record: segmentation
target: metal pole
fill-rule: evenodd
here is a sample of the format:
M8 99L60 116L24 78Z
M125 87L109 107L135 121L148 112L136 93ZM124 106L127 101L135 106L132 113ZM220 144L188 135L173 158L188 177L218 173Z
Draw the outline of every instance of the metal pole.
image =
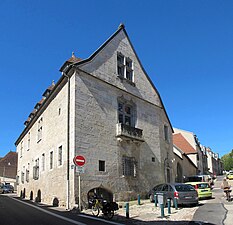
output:
M154 197L155 207L157 207L158 199L157 200L157 195L155 193Z
M164 204L162 204L164 203L160 204L161 212L161 217L164 217L165 216L164 211Z
M138 201L138 205L140 205L140 194L138 194L137 199Z
M167 199L168 210L168 214L171 214L171 199Z
M81 211L82 210L81 207L81 183L80 172L78 177L79 183L79 210Z
M174 204L176 211L178 208L177 198L174 198Z
M126 218L129 218L129 205L128 201L125 205L126 209Z

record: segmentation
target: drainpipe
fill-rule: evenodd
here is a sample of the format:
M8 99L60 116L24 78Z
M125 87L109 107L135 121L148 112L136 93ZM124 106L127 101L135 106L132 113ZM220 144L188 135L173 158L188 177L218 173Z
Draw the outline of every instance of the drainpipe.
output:
M66 67L64 72L63 70L62 74L67 78L68 83L67 98L68 102L67 100L67 186L66 203L66 209L69 210L70 208L70 78L67 74L69 70L69 67Z

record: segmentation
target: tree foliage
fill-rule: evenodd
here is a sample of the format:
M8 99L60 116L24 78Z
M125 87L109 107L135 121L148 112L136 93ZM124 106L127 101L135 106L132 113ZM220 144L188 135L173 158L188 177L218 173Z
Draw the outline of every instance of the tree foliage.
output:
M229 171L229 170L233 170L233 149L231 152L222 156L221 161L223 162L223 166L224 170Z

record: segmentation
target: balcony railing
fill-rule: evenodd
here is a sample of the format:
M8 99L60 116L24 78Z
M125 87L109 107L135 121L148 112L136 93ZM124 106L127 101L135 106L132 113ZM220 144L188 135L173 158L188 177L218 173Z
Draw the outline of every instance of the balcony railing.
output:
M144 142L143 135L143 130L138 128L132 127L129 126L121 123L117 123L119 124L116 124L116 135L117 137L129 139L134 140L141 141L139 142Z

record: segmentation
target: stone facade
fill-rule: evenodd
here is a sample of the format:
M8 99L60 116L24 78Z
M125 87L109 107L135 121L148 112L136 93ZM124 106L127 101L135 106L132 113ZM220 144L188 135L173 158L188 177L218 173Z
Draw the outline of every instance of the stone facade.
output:
M184 182L184 178L190 176L192 176L196 174L197 168L187 155L180 149L176 146L173 146L174 157L173 164L174 173L176 182Z
M18 193L24 197L38 200L51 204L55 200L68 208L81 201L86 203L92 191L106 196L117 201L135 199L139 193L143 198L149 190L157 184L166 181L174 181L174 176L172 168L172 128L158 92L143 68L123 26L121 26L95 53L85 60L74 63L66 62L61 68L62 76L49 95L45 100L16 142L17 150L19 154L18 168L19 184ZM72 161L75 155L85 156L86 162L83 168L84 173L78 174ZM119 76L119 56L124 56L126 71L130 73L125 77ZM42 126L42 138L38 140L41 124ZM30 135L30 149L26 148L27 144ZM51 156L54 161L51 170ZM58 152L62 149L62 159ZM37 167L37 177L33 172ZM79 175L81 183L79 191ZM28 173L27 179L23 175Z

